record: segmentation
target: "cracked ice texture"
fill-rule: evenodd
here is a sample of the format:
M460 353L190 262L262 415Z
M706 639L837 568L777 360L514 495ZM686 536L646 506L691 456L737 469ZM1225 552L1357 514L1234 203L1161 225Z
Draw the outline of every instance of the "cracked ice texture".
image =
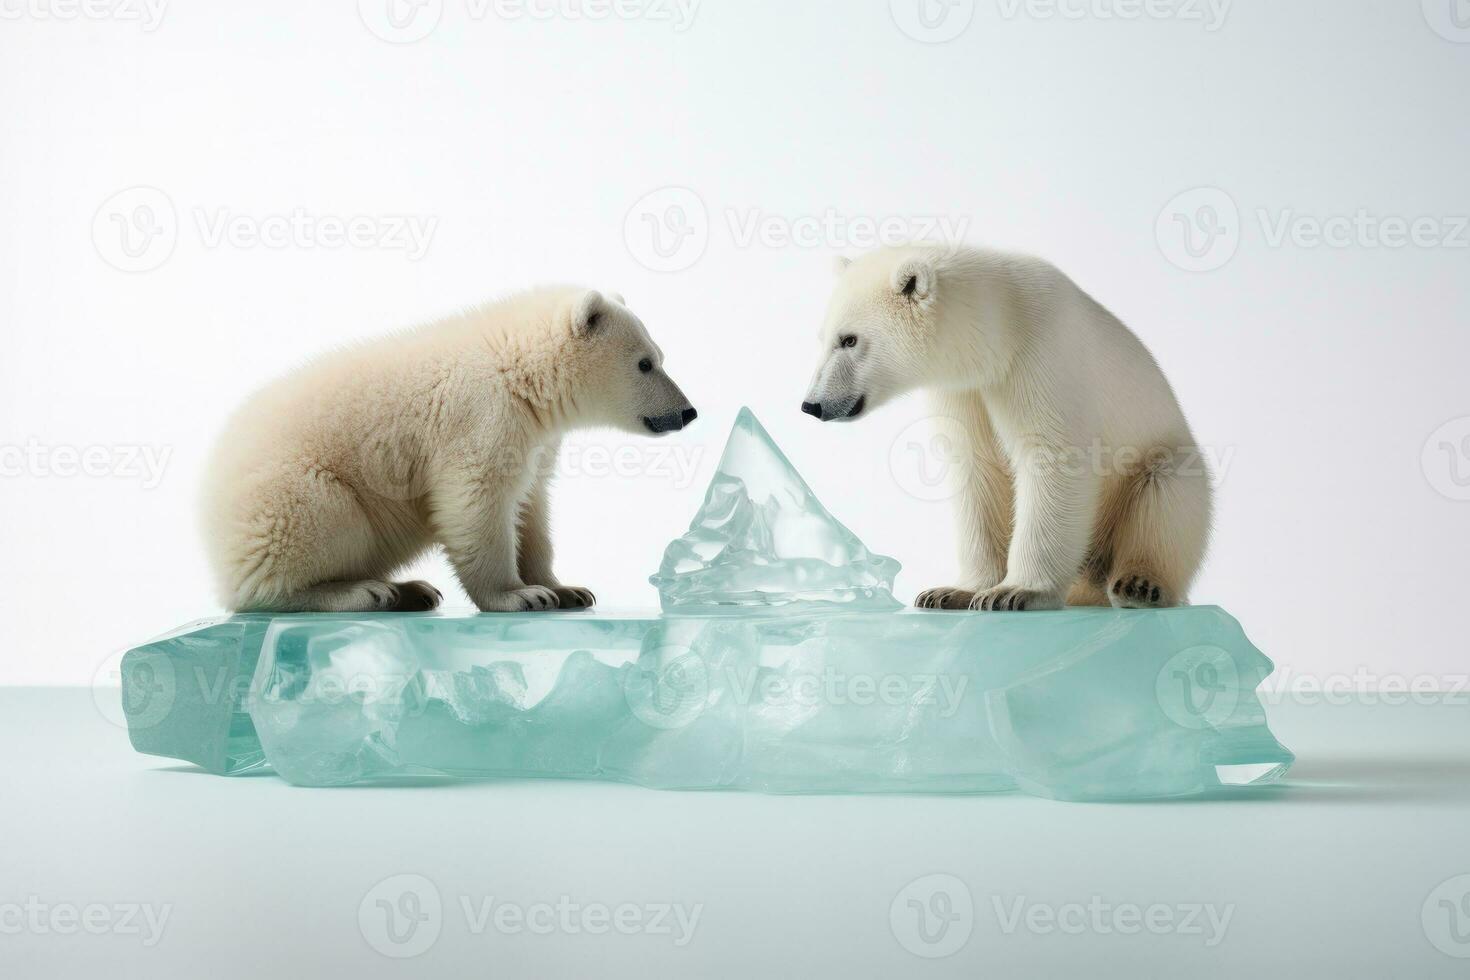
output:
M666 614L620 615L598 611L503 614L248 615L184 628L125 655L122 704L138 751L191 761L220 774L269 767L294 784L330 786L417 774L604 779L662 788L864 793L967 793L1017 790L1062 799L1125 799L1201 795L1279 778L1294 758L1272 735L1254 689L1272 668L1229 615L1210 607L1152 610L1077 609L1013 614L898 610L890 590L898 563L874 554L825 511L747 409L740 414L711 487L689 533L669 545L657 576Z
M1231 617L1211 606L1160 610L1083 609L1013 614L926 611L776 613L708 616L565 613L235 617L132 650L123 661L124 704L134 745L143 752L196 761L215 772L241 772L267 765L293 784L331 786L428 773L486 777L545 777L612 780L668 789L737 789L786 793L971 793L1016 790L1060 799L1127 799L1202 795L1277 779L1293 759L1272 735L1254 689L1272 668Z
M668 545L658 573L649 579L659 590L664 610L674 612L711 612L802 603L829 603L853 609L883 610L899 608L890 590L900 566L895 559L871 553L857 537L826 510L748 408L742 409L732 430L714 478L688 532Z

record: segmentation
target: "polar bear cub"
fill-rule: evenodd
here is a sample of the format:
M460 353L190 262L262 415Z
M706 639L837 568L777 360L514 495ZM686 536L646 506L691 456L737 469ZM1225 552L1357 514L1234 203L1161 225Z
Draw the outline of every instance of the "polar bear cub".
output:
M223 602L239 611L323 611L424 610L436 607L443 596L426 582L391 582L392 573L437 543L443 547L470 599L484 612L590 606L595 599L587 589L563 586L553 574L546 485L563 432L600 425L656 434L682 429L697 413L663 368L663 353L619 297L566 286L537 290L322 358L256 393L228 424L209 466L205 503L206 538Z
M858 418L896 396L921 387L931 392L937 415L957 420L965 441L956 454L965 479L957 503L961 576L957 586L924 591L915 602L921 607L996 610L1051 610L1064 604L1157 607L1183 604L1206 549L1211 513L1211 481L1175 395L1149 351L1129 329L1052 265L1037 259L982 249L916 246L880 250L839 266L839 278L820 336L824 354L802 410L825 420Z

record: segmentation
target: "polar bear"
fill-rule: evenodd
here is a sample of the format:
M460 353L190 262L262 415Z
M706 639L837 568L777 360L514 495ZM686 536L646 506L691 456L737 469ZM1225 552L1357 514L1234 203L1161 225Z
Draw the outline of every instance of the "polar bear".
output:
M839 264L839 279L821 331L822 360L801 409L824 420L859 418L895 397L922 387L931 393L937 415L957 420L964 439L956 454L965 480L956 498L962 575L957 586L927 590L915 600L920 608L1018 610L1059 609L1063 604L1162 607L1183 604L1206 549L1211 520L1211 480L1175 395L1149 351L1129 329L1052 265L1034 258L975 248L910 246L884 249Z
M236 611L319 611L430 610L443 596L427 582L391 582L391 574L435 544L442 545L468 595L482 611L518 611L591 606L595 599L587 589L561 585L553 571L546 485L562 433L581 427L604 426L656 435L684 428L698 414L664 370L662 352L620 297L579 287L542 288L322 358L253 395L229 423L208 466L205 499L205 537L223 601Z

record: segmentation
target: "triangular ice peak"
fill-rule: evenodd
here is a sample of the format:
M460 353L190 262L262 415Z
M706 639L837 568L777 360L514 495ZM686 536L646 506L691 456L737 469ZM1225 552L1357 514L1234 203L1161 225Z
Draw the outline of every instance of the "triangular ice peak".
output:
M831 603L868 609L898 607L890 591L900 563L891 558L872 554L853 533L829 514L748 408L741 408L713 480L688 532L668 545L659 572L649 580L659 589L665 610L691 611L717 607L777 606L797 602Z

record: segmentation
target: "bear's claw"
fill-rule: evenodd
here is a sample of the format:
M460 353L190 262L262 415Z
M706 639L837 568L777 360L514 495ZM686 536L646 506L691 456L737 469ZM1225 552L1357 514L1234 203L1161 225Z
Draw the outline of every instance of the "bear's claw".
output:
M566 609L587 608L594 606L596 602L596 598L592 591L584 587L570 586L558 586L553 589L559 601L560 608Z
M393 607L396 611L415 612L431 611L439 606L443 599L443 593L428 582L417 580L394 584L398 594Z
M367 596L367 611L391 611L397 608L400 594L398 586L391 583L373 580L365 580L356 586Z
M545 586L523 586L503 592L496 592L474 597L478 608L483 612L512 612L543 611L559 608L559 601L555 592Z
M916 608L931 609L956 610L968 609L975 593L961 588L949 587L940 587L924 591L917 596L914 603Z
M1108 597L1115 608L1157 608L1172 605L1172 598L1165 589L1145 575L1125 574L1114 579L1108 589Z
M560 602L556 593L548 588L540 586L531 586L516 590L512 594L519 599L521 611L540 611L559 608Z
M969 605L971 610L992 611L1032 611L1062 609L1065 601L1056 593L1033 589L1029 589L1002 585L976 594Z

